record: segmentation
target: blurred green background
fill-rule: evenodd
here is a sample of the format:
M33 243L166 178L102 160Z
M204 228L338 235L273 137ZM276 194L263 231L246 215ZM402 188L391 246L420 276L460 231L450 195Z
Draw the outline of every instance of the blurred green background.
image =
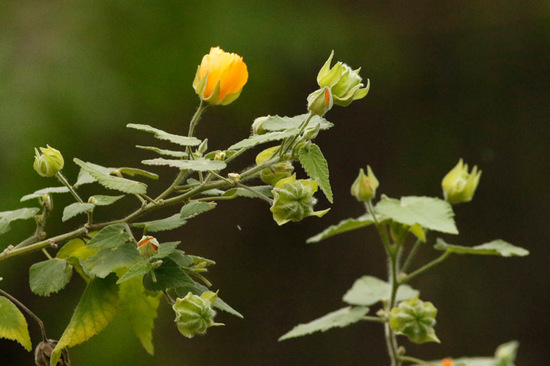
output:
M403 342L414 356L429 358L469 355L491 355L498 344L514 339L521 341L517 365L547 365L550 346L550 282L549 251L550 191L550 5L549 1L327 1L97 1L0 1L0 211L18 209L20 196L56 183L40 177L32 170L33 147L50 144L62 151L68 163L64 173L74 182L78 169L70 161L75 157L108 166L136 166L152 154L132 148L153 142L148 135L125 129L126 123L145 123L182 135L198 103L191 85L200 58L214 45L243 56L251 76L239 100L229 106L210 109L197 129L199 137L208 136L211 149L223 148L248 135L253 118L267 114L292 115L305 113L306 96L316 88L316 74L333 49L336 59L362 69L361 76L371 78L371 94L347 108L334 108L327 116L336 126L316 139L329 163L335 202L327 216L277 228L265 202L245 200L226 202L180 229L160 236L160 241L181 240L184 251L217 260L209 276L223 298L246 316L241 320L221 312L216 319L227 326L210 330L207 336L189 340L179 335L173 324L173 314L166 304L161 305L154 333L155 357L148 356L123 321L117 321L89 342L70 349L74 365L266 365L386 365L382 329L377 324L361 324L278 344L277 338L298 323L309 321L345 305L340 300L356 278L366 274L385 276L384 260L374 232L354 232L309 247L304 240L342 219L362 214L362 208L347 192L359 169L370 163L381 183L380 191L389 195L440 195L440 179L462 158L484 170L474 202L456 207L460 244L478 244L499 237L532 251L528 258L455 257L414 283L439 309L437 332L443 344L418 346ZM43 299L29 293L27 267L43 257L38 254L1 263L2 288L17 296L45 320L50 338L60 337L84 284L75 277L66 291ZM0 344L0 365L30 365L32 357L16 343L2 340ZM0 238L0 249L31 234L32 225L16 222L11 232ZM77 219L48 227L52 235L77 227ZM98 217L106 220L129 211L133 206L124 206ZM57 223L69 197L56 197ZM34 344L40 340L37 326L29 323ZM159 169L168 184L175 172ZM242 160L253 163L253 151ZM320 196L319 209L329 204Z

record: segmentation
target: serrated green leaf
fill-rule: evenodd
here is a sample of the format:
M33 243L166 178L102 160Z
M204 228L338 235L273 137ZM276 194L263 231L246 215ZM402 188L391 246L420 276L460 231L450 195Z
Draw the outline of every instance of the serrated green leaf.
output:
M120 246L131 240L123 225L119 224L114 225L110 225L105 227L96 234L86 245L90 248L96 248L103 249L112 248Z
M324 332L332 328L338 327L342 328L362 320L363 318L369 311L369 307L346 307L330 313L322 317L305 324L299 324L290 331L279 338L279 341L302 336L321 331Z
M148 272L153 268L150 262L144 259L138 259L119 279L116 284L119 284L138 276L142 277L144 275Z
M187 255L182 251L177 250L173 252L168 254L165 258L168 258L176 263L180 268L185 270L192 266L194 262L192 257Z
M80 187L82 185L93 183L98 181L96 179L85 170L81 168L78 175L76 183L73 185L75 189L76 188ZM109 175L115 171L117 170L114 168L109 168L88 162L87 164L97 170L107 175Z
M399 223L411 226L418 224L427 229L440 232L452 234L458 234L454 219L454 213L450 204L443 200L432 197L422 197L412 196L402 197L401 200L393 199L383 196L376 206L375 211L379 214Z
M143 284L146 289L152 291L164 291L169 289L173 289L186 286L194 282L187 274L185 270L183 269L171 259L165 258L161 266L145 274L143 280Z
M176 160L172 159L156 158L157 159L143 160L142 163L146 165L153 165L168 166L180 169L181 170L188 170L205 172L206 171L218 171L223 169L226 167L226 163L222 161L210 160L203 158L198 158L194 160Z
M10 228L10 223L17 220L25 220L33 218L37 214L39 213L40 209L38 208L22 208L17 210L0 212L0 235L5 233L9 231L11 227Z
M127 124L126 127L146 132L153 133L155 138L168 141L182 146L198 146L202 141L194 137L190 137L177 135L169 133L159 129L152 127L148 125L140 124Z
M355 281L351 289L347 291L343 298L343 301L351 305L356 305L369 306L383 300L389 301L391 286L389 283L372 276L363 276ZM419 292L407 285L401 285L396 295L396 302L408 300L419 294Z
M227 197L231 197L233 196L237 197L254 198L258 198L258 195L254 193L247 189L241 188L233 188L226 191L223 196ZM270 198L274 198L272 192L273 187L269 185L263 185L261 186L249 187L250 189Z
M146 170L136 168L122 167L117 169L117 171L121 173L129 176L133 176L137 175L147 177L145 178L153 179L157 180L159 178L158 174L146 171Z
M68 193L69 189L64 186L60 186L62 187L53 187L41 189L34 192L34 193L23 196L20 200L20 202L22 202L33 199L43 197L41 196L45 194L62 193Z
M146 146L136 145L137 148L141 149L155 152L161 155L179 158L184 158L188 156L187 152L162 149L156 147Z
M129 267L133 266L140 257L139 251L135 245L128 243L117 247L104 249L89 257L85 262L85 268L87 272L97 277L103 278L120 268Z
M216 202L204 202L194 201L182 206L180 213L180 217L183 219L189 219L194 217L200 214L210 211L216 207Z
M470 247L448 244L439 238L434 248L438 250L447 251L458 254L487 255L493 255L505 257L518 256L527 256L530 252L523 248L515 246L502 240L496 240L476 246Z
M292 136L297 135L299 131L297 128L292 128L287 130L278 132L270 132L265 134L259 135L254 135L235 144L229 147L228 150L237 150L243 148L248 148L252 147L268 142L280 140Z
M146 194L147 190L147 185L144 183L106 174L102 169L98 169L96 164L86 163L76 158L72 160L83 169L99 183L106 188L132 194Z
M177 295L181 297L185 296L190 290L194 294L199 296L203 293L210 290L209 288L196 282L193 282L186 286L176 289ZM212 305L218 309L229 313L240 318L243 318L242 314L241 314L233 308L218 296Z
M262 123L261 128L267 131L279 131L286 130L294 128L298 128L301 123L310 115L308 114L303 114L292 117L281 117L277 115L264 117L265 121ZM326 130L334 126L333 124L325 119L319 116L315 115L311 119L309 123L310 126L319 123L321 130Z
M333 236L339 234L371 225L374 223L373 216L370 214L366 214L356 218L352 218L344 220L335 225L330 226L326 229L320 233L306 240L307 243L315 243ZM378 217L378 221L382 221L382 217Z
M319 147L315 144L308 144L299 150L299 160L303 168L310 178L318 180L319 186L330 203L333 203L333 195L330 184L328 164Z
M32 350L32 346L28 330L28 326L24 316L14 303L5 297L0 296L0 338L17 341L19 343L29 352Z
M127 318L134 332L139 339L142 345L147 352L152 355L154 354L154 349L152 341L152 332L154 325L154 320L157 316L157 309L160 301L161 293L153 295L143 287L142 281L142 277L135 277L130 280L121 283L119 291L120 305L120 310Z
M52 293L56 293L65 287L70 281L72 274L72 267L65 259L55 258L33 264L29 269L29 282L31 290L34 293L41 296L48 296Z
M180 218L180 214L175 214L171 216L163 219L155 220L147 222L135 223L131 225L134 227L143 228L143 231L147 233L172 230L180 227L188 222L184 219Z
M64 222L80 214L86 213L91 211L94 208L94 204L90 203L84 203L76 202L74 203L69 205L64 208L62 220Z
M52 353L50 361L50 366L55 366L60 356L62 349L75 346L86 341L99 333L111 322L117 311L118 301L117 286L115 283L116 276L112 275L105 279L95 278L89 282L66 328Z
M112 204L124 197L124 195L115 196L103 195L95 195L90 197L90 200L92 200L93 204L97 206L107 206Z

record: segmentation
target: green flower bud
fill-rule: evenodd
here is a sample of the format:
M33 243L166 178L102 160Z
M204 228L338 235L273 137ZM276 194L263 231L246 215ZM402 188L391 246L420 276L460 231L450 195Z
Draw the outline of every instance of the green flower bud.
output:
M216 313L212 308L212 303L217 299L217 293L208 291L199 296L190 292L183 298L178 298L173 306L173 309L176 314L175 322L180 333L188 338L192 338L198 334L205 334L207 329L212 326L219 326L224 324L214 322L214 318Z
M317 123L313 125L308 125L308 127L306 127L303 134L303 138L307 140L311 140L315 139L320 131L321 126L320 123Z
M365 175L364 169L360 169L359 175L354 182L351 187L351 195L355 197L359 201L369 202L376 194L376 190L379 185L379 183L377 179L374 175L370 166L367 166L368 175Z
M356 70L351 69L349 66L341 62L337 62L331 69L330 65L335 51L332 51L330 56L320 71L317 78L318 85L322 88L328 86L331 90L334 103L341 106L348 106L352 101L364 98L368 93L370 86L370 82L367 78L367 86L363 88L362 78L359 75L360 68Z
M331 91L329 87L324 87L310 94L307 99L308 101L308 110L317 115L322 117L332 108L333 104L333 99Z
M412 342L417 343L435 342L440 343L435 333L434 328L436 322L435 318L437 314L437 310L431 302L423 302L417 297L409 300L401 302L398 306L392 309L389 315L389 322L390 328L398 334L406 335Z
M35 160L33 166L36 172L40 175L44 177L50 177L54 176L62 169L64 165L64 161L63 157L59 151L47 145L47 148L40 147L42 154L35 147Z
M442 186L444 198L450 203L454 204L471 201L473 197L480 180L481 173L480 169L478 172L477 166L474 166L470 174L468 171L468 165L463 163L461 158L458 163L442 180Z
M204 139L197 148L196 152L201 156L207 151L208 147L208 139Z
M262 127L265 122L268 118L270 116L265 116L263 117L259 117L255 119L252 125L252 133L255 135L260 135L266 133L267 131Z
M313 196L318 188L318 182L310 180L296 180L295 174L289 177L279 180L272 191L274 198L273 204L270 210L273 214L274 219L278 225L282 225L288 222L292 221L296 222L310 216L315 216L320 217L327 213L330 209L319 211L313 211L316 200Z
M159 243L154 237L150 236L143 236L141 240L137 243L139 252L146 257L149 258L157 254L158 252L159 247Z
M294 167L290 161L283 161L273 165L269 168L263 169L260 174L260 177L263 182L272 186L275 186L277 182L282 179L287 178L291 176L294 169Z

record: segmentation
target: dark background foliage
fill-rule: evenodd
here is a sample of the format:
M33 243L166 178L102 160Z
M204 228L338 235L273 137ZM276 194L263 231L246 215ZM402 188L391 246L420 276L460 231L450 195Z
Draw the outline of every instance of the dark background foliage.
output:
M370 163L381 183L380 191L389 195L440 195L440 179L461 157L484 170L474 202L455 207L461 236L448 241L472 246L499 237L530 250L530 257L508 259L459 256L413 283L439 308L437 332L442 345L406 346L414 354L424 358L492 354L497 345L516 338L521 344L517 365L546 365L550 337L548 244L550 155L550 71L550 4L545 1L303 1L103 1L0 1L0 211L18 209L20 196L56 183L40 177L32 170L33 147L51 145L61 150L67 161L65 173L73 182L77 173L72 157L112 166L136 166L151 154L133 149L134 144L151 144L151 137L125 128L126 123L146 123L182 135L198 103L191 85L198 62L212 45L241 54L249 67L250 78L238 102L208 111L197 131L200 137L209 136L210 148L223 148L248 135L253 118L269 114L293 115L305 112L305 97L316 88L315 76L331 51L372 80L371 94L347 108L334 108L327 116L336 126L316 139L329 162L335 202L329 215L277 228L265 202L247 200L223 202L216 210L171 233L161 234L160 241L181 240L184 251L217 260L209 276L222 297L245 315L243 321L221 312L217 320L227 324L191 341L179 335L173 324L173 314L167 305L161 306L154 331L156 356L147 356L121 319L88 342L71 350L75 365L379 365L387 363L381 328L375 324L361 324L278 344L277 338L294 326L342 307L341 296L361 274L385 276L383 253L373 231L353 232L310 247L304 240L339 220L362 214L362 208L347 192L359 169ZM76 276L66 291L40 299L29 291L27 266L44 258L38 254L1 263L2 288L16 295L45 320L50 337L60 337L84 284ZM32 358L17 343L1 340L1 365L29 365ZM56 216L48 228L51 235L75 228L78 218L59 225L62 208L71 197L56 197ZM0 239L0 249L23 238L33 230L29 223L15 223L12 231ZM134 207L129 200L116 211L97 215L101 220L119 216ZM30 321L33 342L39 342L38 328ZM159 169L167 181L176 173ZM329 204L320 196L319 209ZM421 258L428 259L432 253L426 249ZM254 152L244 158L252 163Z

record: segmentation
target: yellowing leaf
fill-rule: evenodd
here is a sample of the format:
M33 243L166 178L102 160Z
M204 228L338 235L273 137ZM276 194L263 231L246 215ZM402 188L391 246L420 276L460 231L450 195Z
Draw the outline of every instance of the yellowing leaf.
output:
M83 294L67 327L63 333L57 345L53 351L50 361L50 366L55 366L63 349L77 345L86 341L99 333L110 323L117 311L118 299L116 282L116 276L112 275L105 279L95 278L89 282Z
M3 338L16 341L22 345L27 351L32 351L32 346L28 330L28 326L25 318L19 309L7 298L0 296L0 338Z
M120 290L119 292L121 312L126 316L130 323L134 332L139 339L142 345L147 352L152 355L154 354L154 349L152 341L152 332L154 325L154 320L157 316L157 310L160 299L160 292L151 297L151 292L145 290L142 283L142 276L134 277L120 284Z

